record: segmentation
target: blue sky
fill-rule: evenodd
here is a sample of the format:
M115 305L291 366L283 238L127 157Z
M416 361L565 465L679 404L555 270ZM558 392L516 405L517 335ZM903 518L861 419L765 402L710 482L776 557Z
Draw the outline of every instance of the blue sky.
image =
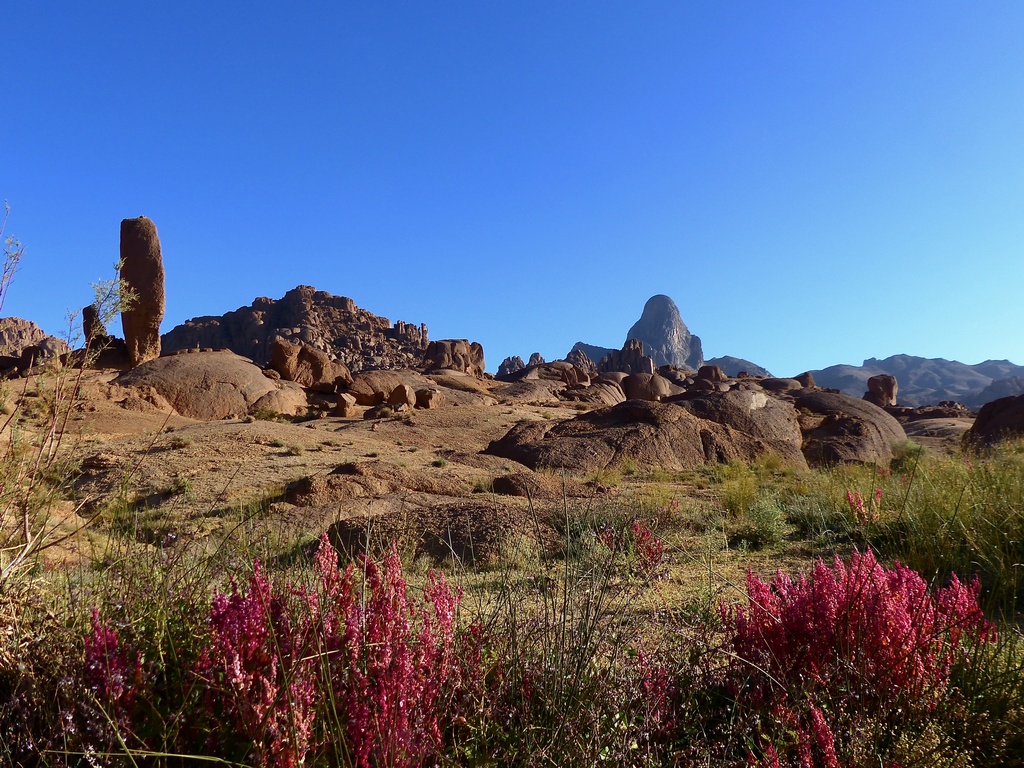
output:
M3 122L0 131L0 194L12 207L8 228L28 249L3 311L60 332L67 311L91 301L90 282L112 276L121 218L147 214L160 229L167 275L166 330L193 316L223 313L303 283L353 298L360 306L391 319L428 323L432 338L468 337L483 343L491 371L509 354L563 357L575 341L618 347L651 294L670 294L709 355L743 356L781 375L901 353L976 362L993 357L1024 363L1024 6L1018 3L576 2L196 3L14 3L4 10Z

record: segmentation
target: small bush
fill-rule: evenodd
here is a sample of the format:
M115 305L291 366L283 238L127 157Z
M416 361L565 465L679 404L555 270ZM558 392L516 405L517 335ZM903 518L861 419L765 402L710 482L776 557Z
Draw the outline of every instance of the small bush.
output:
M439 458L432 461L431 464L433 467L442 468L446 467L448 464L447 460L443 458Z
M735 538L745 541L750 549L755 549L777 545L784 537L786 530L786 515L779 500L772 496L762 496L751 505L743 517L743 521Z
M284 416L275 410L267 407L262 407L257 409L250 414L254 420L277 422L280 422L285 420Z

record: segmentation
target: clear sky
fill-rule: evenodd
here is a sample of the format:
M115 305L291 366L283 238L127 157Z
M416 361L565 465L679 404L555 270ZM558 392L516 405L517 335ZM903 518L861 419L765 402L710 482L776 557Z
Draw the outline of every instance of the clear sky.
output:
M112 276L121 218L147 214L159 226L167 275L166 330L193 316L223 313L304 283L340 295L388 319L428 323L431 338L466 337L483 342L490 371L507 355L563 357L575 341L619 347L651 294L669 294L708 355L744 356L780 375L899 353L977 362L994 357L1024 363L1024 9L1020 2L535 2L177 2L9 3L4 7L0 193L12 206L8 228L28 249L2 313L26 317L58 334L67 311L91 301L90 281Z

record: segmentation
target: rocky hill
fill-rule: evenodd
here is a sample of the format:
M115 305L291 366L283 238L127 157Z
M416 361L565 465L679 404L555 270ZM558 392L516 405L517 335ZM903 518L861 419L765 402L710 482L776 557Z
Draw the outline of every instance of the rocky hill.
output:
M221 316L208 316L191 319L162 336L163 353L199 348L228 349L263 365L270 360L270 343L275 337L323 351L345 363L353 373L366 369L401 368L420 365L428 344L428 330L426 326L397 321L393 325L389 319L375 315L358 307L352 299L317 290L309 286L297 286L280 299L258 298L252 304Z
M724 356L705 360L705 365L711 365L721 367L727 376L734 377L738 376L740 372L745 372L751 376L762 377L770 377L773 375L768 370L748 360L731 356Z
M834 388L851 395L862 395L866 389L867 378L886 372L897 377L899 384L898 398L900 403L914 406L932 404L947 400L960 402L974 409L996 398L1024 392L1024 366L1018 366L1006 360L991 360L974 365L939 358L931 359L907 355L896 355L882 360L868 358L861 366L837 365L811 372L819 386Z

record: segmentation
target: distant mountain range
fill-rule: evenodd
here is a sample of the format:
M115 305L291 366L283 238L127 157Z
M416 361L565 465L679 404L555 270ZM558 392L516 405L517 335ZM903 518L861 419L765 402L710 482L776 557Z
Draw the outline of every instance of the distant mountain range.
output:
M956 401L975 409L987 402L1002 397L1024 393L1024 368L1007 360L990 360L974 365L939 358L931 359L908 355L895 355L882 360L868 358L861 366L837 365L811 372L819 386L834 388L851 395L862 396L866 390L868 377L884 373L896 376L899 386L897 399L899 403L912 406L932 404L946 400Z
M974 409L994 399L1024 393L1024 367L1005 360L990 360L974 365L942 359L931 359L907 355L896 355L882 360L868 358L861 366L837 365L811 372L819 386L837 389L852 396L861 397L867 391L867 379L882 372L894 375L898 382L898 403L911 406L928 405L947 400L959 402ZM694 369L704 364L718 365L731 377L743 371L755 376L771 376L766 369L747 360L728 356L704 359L700 337L690 333L672 299L663 295L656 295L646 302L641 318L627 333L626 339L638 339L643 342L644 352L652 357L656 366L667 364ZM572 349L581 350L595 363L617 350L579 342Z

